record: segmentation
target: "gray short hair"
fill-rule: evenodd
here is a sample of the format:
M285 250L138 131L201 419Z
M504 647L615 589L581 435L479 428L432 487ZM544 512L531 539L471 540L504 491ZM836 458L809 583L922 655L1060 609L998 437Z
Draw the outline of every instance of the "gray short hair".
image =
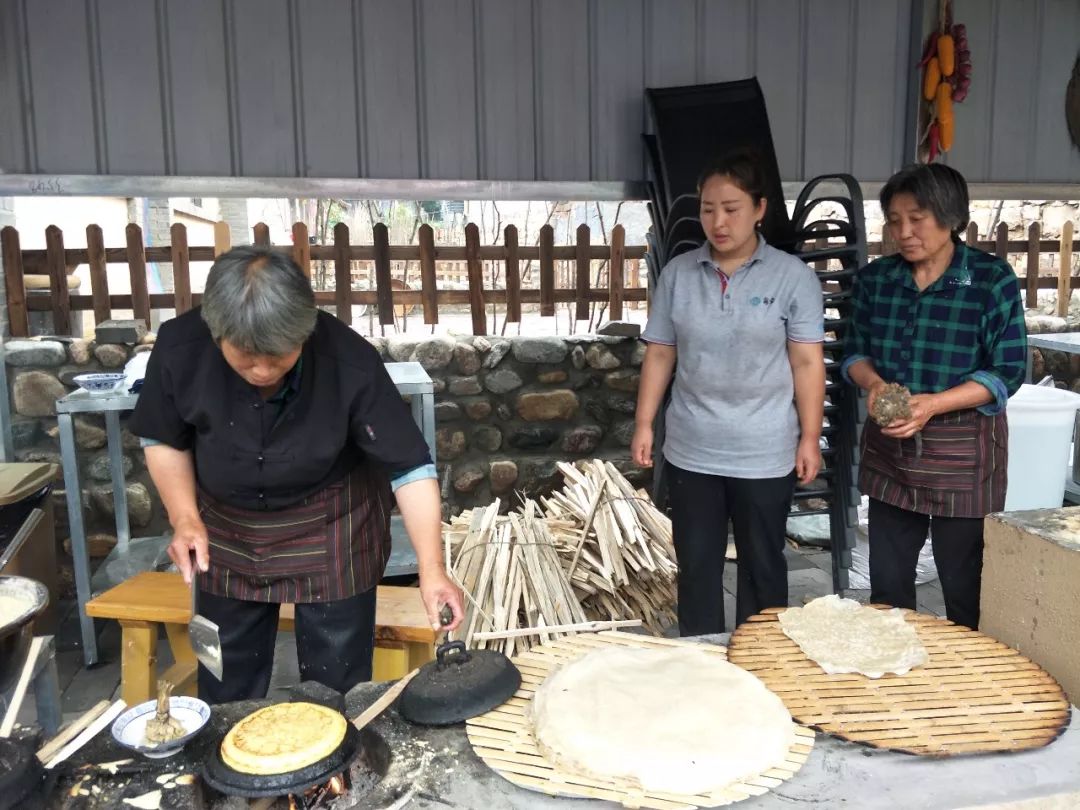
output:
M942 163L908 165L890 178L880 192L880 204L886 219L892 198L898 194L909 193L914 197L920 208L930 210L940 225L952 232L954 240L958 241L970 221L969 196L967 184L963 176L956 170Z
M314 331L317 315L314 296L310 283L297 264L287 254L264 247L246 246L235 248L219 256L210 270L201 304L201 314L215 341L227 340L238 349L256 354L280 356L299 348Z

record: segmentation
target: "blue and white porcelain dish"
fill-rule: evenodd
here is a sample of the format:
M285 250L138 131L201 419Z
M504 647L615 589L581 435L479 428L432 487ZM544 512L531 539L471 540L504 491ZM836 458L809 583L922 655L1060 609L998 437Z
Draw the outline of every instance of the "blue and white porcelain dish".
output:
M106 372L104 373L89 373L77 375L73 379L75 383L85 390L95 393L113 392L124 383L126 377L123 372Z
M211 712L208 704L197 698L185 696L170 696L170 715L183 725L186 731L185 735L169 742L154 746L145 744L145 735L147 723L155 716L157 703L155 699L137 705L122 713L114 722L111 729L114 739L120 744L149 758L162 758L172 756L181 750L187 742L199 733L210 719Z

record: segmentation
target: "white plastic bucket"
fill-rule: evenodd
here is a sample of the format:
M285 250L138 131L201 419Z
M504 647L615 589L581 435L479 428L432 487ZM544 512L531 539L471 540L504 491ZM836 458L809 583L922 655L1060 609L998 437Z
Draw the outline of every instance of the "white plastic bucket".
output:
M1075 413L1080 406L1080 394L1049 387L1024 384L1008 402L1007 417L1009 428L1008 484L1005 511L1062 507L1065 489L1065 473L1070 457L1070 449Z

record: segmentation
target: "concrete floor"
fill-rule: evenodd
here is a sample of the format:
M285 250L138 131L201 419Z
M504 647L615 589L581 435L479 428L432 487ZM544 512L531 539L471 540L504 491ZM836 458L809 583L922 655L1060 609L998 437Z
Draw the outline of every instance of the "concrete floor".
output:
M98 623L103 626L99 638L100 663L89 669L84 667L78 643L78 625L73 603L66 606L67 614L59 633L57 658L65 724L104 698L118 698L120 682L120 630L115 622ZM797 550L789 547L787 552L789 571L789 604L800 605L816 597L832 593L830 551L808 547ZM293 634L283 632L278 636L270 696L287 698L287 688L300 682ZM917 587L919 611L944 617L944 602L939 583L935 581ZM736 566L728 564L725 569L724 581L726 614L730 630L734 620ZM163 669L173 661L167 644L163 638L159 643L158 660ZM33 722L34 707L27 705L20 716L20 722ZM846 595L861 601L868 599L869 591L849 590ZM677 635L676 627L672 627L668 634Z

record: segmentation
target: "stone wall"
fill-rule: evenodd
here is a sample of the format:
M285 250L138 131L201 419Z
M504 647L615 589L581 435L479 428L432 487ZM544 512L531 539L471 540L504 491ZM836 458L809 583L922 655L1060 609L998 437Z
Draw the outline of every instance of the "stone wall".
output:
M609 459L636 484L648 483L649 474L630 463L629 448L644 344L632 337L586 335L566 338L486 338L482 337L370 339L386 361L419 361L433 378L436 392L437 462L446 516L499 497L509 506L516 490L535 498L562 484L555 462L593 456ZM73 377L84 372L120 370L134 353L150 351L153 335L147 335L139 345L104 344L70 339L10 340L6 345L16 461L61 462L54 401L76 388ZM105 556L115 543L112 492L103 418L77 415L75 420L85 514L92 557ZM130 521L134 536L160 535L167 528L166 517L148 475L137 438L123 430L123 448ZM68 537L66 495L61 483L54 490L58 544L66 551ZM67 580L70 585L70 555L62 552Z

